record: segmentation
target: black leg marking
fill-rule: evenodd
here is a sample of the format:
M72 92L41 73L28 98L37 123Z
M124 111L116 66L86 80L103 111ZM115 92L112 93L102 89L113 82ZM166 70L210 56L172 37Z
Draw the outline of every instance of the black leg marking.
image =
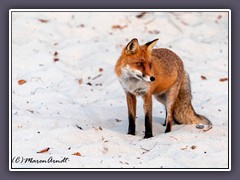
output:
M166 120L167 116L167 112L166 110L165 120L163 126L166 126Z
M145 116L145 134L144 138L148 138L153 137L152 132L152 125L150 121L150 117L148 113L146 113Z
M165 132L166 133L171 132L171 124L168 122Z
M135 121L133 115L132 116L129 112L129 123L128 134L135 135Z

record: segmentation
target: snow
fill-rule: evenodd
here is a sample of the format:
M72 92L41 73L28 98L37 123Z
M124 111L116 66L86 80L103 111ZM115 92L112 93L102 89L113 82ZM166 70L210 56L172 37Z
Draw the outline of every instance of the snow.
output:
M12 168L228 168L228 81L220 82L220 78L228 77L228 12L149 12L140 18L135 17L141 12L12 12L12 138L12 159L32 158L36 160L46 160L51 157L57 161L68 157L67 163L34 163L13 161ZM207 132L195 128L195 125L174 125L172 132L165 134L165 128L163 124L165 116L164 107L157 101L153 99L153 138L143 140L144 132L144 116L142 99L138 97L136 136L127 135L128 121L126 100L124 92L114 72L114 67L123 47L133 38L138 38L140 44L159 38L156 47L162 47L171 49L183 59L185 67L191 78L193 105L197 112L209 118L213 124L213 129ZM46 153L36 153L47 147L51 148ZM20 79L27 80L24 84L18 85ZM82 156L72 155L78 151ZM201 75L206 76L206 80L201 80Z

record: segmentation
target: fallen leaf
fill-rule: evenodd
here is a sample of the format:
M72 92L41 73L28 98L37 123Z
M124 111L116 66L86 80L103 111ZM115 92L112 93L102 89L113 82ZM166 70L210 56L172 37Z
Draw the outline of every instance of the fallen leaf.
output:
M40 22L45 23L49 22L49 20L43 19L38 19Z
M54 58L54 62L55 62L59 61L59 58Z
M18 84L21 85L25 83L27 83L25 82L27 81L22 79L18 81Z
M108 152L108 148L106 147L104 147L102 152L104 153L104 154Z
M99 130L102 130L102 127L100 125Z
M114 25L113 24L112 29L118 29L122 30L122 29L127 27L127 25L122 26L118 25Z
M222 15L220 15L216 18L219 19L223 18L222 17Z
M89 82L86 84L91 86L93 85Z
M186 147L180 149L182 150L186 150L187 149L187 145Z
M103 70L103 68L99 68L99 72L102 72Z
M192 144L191 149L196 149L197 146L193 145Z
M71 155L80 156L81 156L80 152L76 152Z
M207 80L207 78L205 76L201 75L201 79L203 80Z
M221 82L228 81L228 78L220 78L219 81Z
M83 79L79 79L78 82L80 84L84 83L83 82Z
M116 122L121 122L122 120L116 118L116 120L115 118Z
M138 15L135 16L138 18L142 18L146 13L147 12L143 12Z
M49 147L44 149L43 149L37 152L38 153L43 153L48 152L50 148Z
M56 50L54 53L54 56L57 56L58 54L58 52Z

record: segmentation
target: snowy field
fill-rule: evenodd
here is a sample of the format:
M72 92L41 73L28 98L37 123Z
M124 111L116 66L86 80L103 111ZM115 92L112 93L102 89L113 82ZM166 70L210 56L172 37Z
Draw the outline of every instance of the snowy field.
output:
M12 150L12 168L228 168L228 80L223 78L228 78L228 12L150 12L146 13L136 12L12 12ZM163 106L154 99L153 104L153 138L143 140L144 132L144 116L142 99L138 97L136 136L127 135L128 122L127 107L124 92L114 72L114 67L123 47L133 38L138 38L140 45L159 37L156 47L169 48L178 54L182 59L191 79L193 99L193 106L197 112L209 118L213 124L213 129L206 133L192 125L174 125L172 132L165 134L163 124L165 116L165 111Z

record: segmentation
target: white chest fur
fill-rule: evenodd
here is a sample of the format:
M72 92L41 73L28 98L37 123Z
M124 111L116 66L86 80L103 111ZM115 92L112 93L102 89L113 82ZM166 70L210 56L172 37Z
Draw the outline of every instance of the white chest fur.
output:
M120 82L123 88L126 92L129 92L137 96L143 96L149 89L149 82L147 82L137 76L135 72L127 67L127 68L122 69L122 75L119 79ZM137 73L138 75L138 72Z

